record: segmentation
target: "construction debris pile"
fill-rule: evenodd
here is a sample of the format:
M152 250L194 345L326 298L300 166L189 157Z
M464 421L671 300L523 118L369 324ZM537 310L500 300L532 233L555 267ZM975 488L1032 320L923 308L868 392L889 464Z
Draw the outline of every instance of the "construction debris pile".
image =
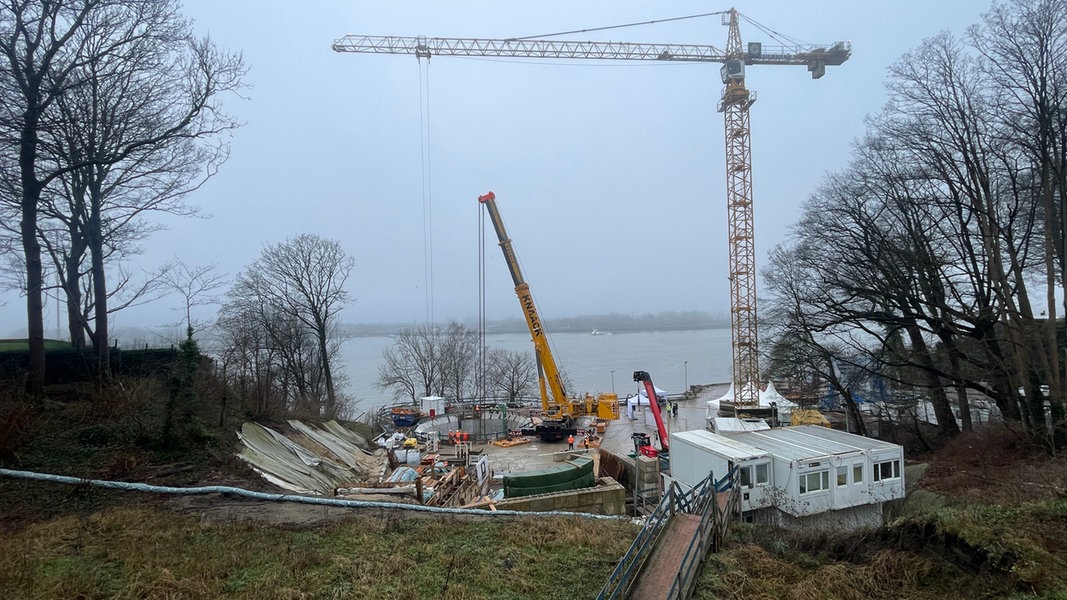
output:
M475 463L480 453L472 450L469 443L457 445L454 455L444 456L437 452L436 443L430 448L409 447L406 443L374 448L366 439L333 420L317 426L290 419L287 423L291 429L284 434L252 422L245 423L238 435L245 446L238 456L268 481L280 487L301 494L357 499L372 496L377 500L417 503L434 506L459 507L483 499L488 489L490 473L479 473ZM415 462L406 459L418 456Z

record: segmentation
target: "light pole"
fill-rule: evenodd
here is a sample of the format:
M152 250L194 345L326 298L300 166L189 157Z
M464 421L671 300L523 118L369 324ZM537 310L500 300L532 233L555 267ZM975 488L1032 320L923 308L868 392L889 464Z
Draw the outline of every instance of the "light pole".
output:
M684 392L688 392L689 388L688 383L687 371L687 367L688 361L686 360L687 361L683 361L684 373Z
M613 369L614 370L610 370L611 376L612 388L612 392L614 395L615 391L615 385L614 376L615 370Z

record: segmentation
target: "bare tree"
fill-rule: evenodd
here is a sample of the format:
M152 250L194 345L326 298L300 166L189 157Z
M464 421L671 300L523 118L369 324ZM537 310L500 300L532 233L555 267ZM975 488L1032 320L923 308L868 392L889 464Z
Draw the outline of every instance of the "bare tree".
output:
M106 54L75 72L82 82L55 102L63 128L53 136L48 148L60 163L76 167L62 173L63 192L43 211L65 225L73 252L63 257L66 289L77 290L82 264L87 264L93 313L82 321L97 352L102 373L107 374L109 298L126 283L124 279L109 287L106 262L138 251L136 244L157 228L146 222L147 213L194 214L182 199L211 176L226 157L226 147L218 135L238 125L219 110L219 95L238 88L244 68L239 57L218 52L208 40L193 40L175 2L154 1L130 7L131 17L124 21L113 18L117 15L93 15L101 20L88 44L104 46L127 40L124 53ZM135 290L144 294L150 287Z
M1033 206L1043 259L1035 271L1045 289L1044 313L1048 317L1034 329L1044 369L1040 379L1046 383L1049 394L1056 446L1067 444L1067 425L1063 422L1067 403L1067 362L1059 350L1056 290L1067 294L1067 4L1054 0L1016 0L993 6L981 23L968 30L971 44L984 59L979 65L997 91L994 96L1000 135L1007 145L1019 148L1027 160L1020 163L1019 183L1027 188L1034 200ZM1040 385L1031 387L1029 396L1043 402Z
M502 395L507 401L512 402L516 401L523 397L533 396L535 392L534 385L536 378L536 366L531 353L512 351L502 349L492 349L488 355L490 388Z
M262 321L262 313L250 302L239 300L226 303L220 312L217 324L220 337L221 356L224 380L238 391L241 407L247 412L258 418L275 418L286 414L289 410L287 389L278 358L279 353Z
M813 310L819 290L819 282L810 278L812 274L803 260L796 260L797 249L778 247L772 253L763 273L770 292L761 308L761 324L770 338L768 358L764 363L770 375L783 376L785 381L800 391L799 405L813 406L819 403L821 393L827 384L843 398L852 431L866 436L867 429L852 394L852 388L858 382L844 379L834 363L854 364L857 355L866 356L868 352L857 352L857 343L843 344L836 336L843 330L832 327Z
M794 239L780 256L774 275L780 323L799 328L781 330L796 337L850 356L856 366L890 374L898 383L926 388L943 434L952 435L957 425L945 389L954 389L963 428L970 428L968 389L992 396L1006 418L1020 417L1031 433L1054 449L1061 445L1062 407L1052 402L1053 430L1047 430L1042 384L1063 370L1053 323L1036 317L1031 292L1037 274L1045 287L1055 287L1051 257L1061 234L1049 235L1048 215L1061 208L1049 203L1047 190L1060 188L1037 173L1044 158L1027 146L1037 138L1038 118L1006 110L1005 91L1011 69L1019 69L1025 85L1042 78L1030 75L1047 58L1049 50L1065 43L1063 31L1042 37L1050 11L1067 9L1038 0L1016 1L1007 12L996 9L986 19L1009 19L1031 42L1004 39L1009 28L999 24L997 39L986 38L981 51L992 56L994 44L1029 65L1005 66L1003 79L947 32L925 41L890 68L888 108L870 121L870 135L856 145L856 157L849 169L828 179L806 206ZM1044 99L1063 107L1051 91Z
M184 323L190 336L195 331L201 329L207 325L199 321L194 322L192 312L194 307L215 304L220 300L216 292L226 285L226 276L215 272L217 265L197 266L186 265L180 258L175 258L172 265L165 271L162 278L167 287L180 295L183 301Z
M64 3L39 3L10 0L0 12L0 55L4 61L0 73L0 96L5 100L0 105L0 125L4 150L0 155L18 157L14 165L5 165L4 171L18 183L4 199L18 207L19 227L26 278L23 283L26 295L29 356L29 376L26 389L36 398L43 394L45 363L43 309L43 271L41 250L37 235L38 213L42 191L58 174L57 168L41 159L41 131L49 127L48 112L56 97L73 84L71 72L85 60L77 56L88 15L102 2Z
M344 335L338 326L339 314L349 300L345 286L355 260L345 254L339 243L309 234L303 234L279 244L265 247L258 259L239 275L229 294L231 301L227 312L247 315L242 320L255 319L265 331L274 349L286 361L285 365L299 391L300 401L307 411L313 407L318 414L336 415L340 408L335 369Z
M4 198L18 206L24 261L30 362L28 389L39 397L44 383L43 268L39 231L42 203L48 196L45 191L64 175L71 174L69 189L90 199L83 206L85 213L76 226L72 218L67 232L82 236L90 255L96 331L94 341L100 353L101 367L107 369L107 287L104 266L106 234L122 227L118 222L106 224L102 208L111 166L125 162L135 164L147 160L158 169L158 149L176 147L168 141L196 138L196 132L222 131L233 123L206 125L216 113L211 102L221 92L236 86L243 71L239 58L223 57L207 42L190 42L187 25L178 18L176 2L128 0L58 0L44 3L9 0L0 11L0 97L4 98L0 112L1 143L17 157L17 165L4 164L2 170L17 175L18 183ZM77 147L67 142L77 139L91 143ZM85 249L72 247L72 261ZM173 188L163 197L175 197ZM100 101L87 108L94 96Z
M443 396L445 392L445 382L444 365L441 359L443 342L440 330L436 326L424 325L413 328L405 328L396 335L393 346L383 352L384 363L379 366L378 383L379 388L392 391L394 399L408 398L414 404L421 397L433 395Z
M477 369L481 346L477 332L452 321L443 330L430 324L403 330L396 335L394 345L383 352L383 362L378 371L378 387L392 392L394 400L407 399L413 402L424 396L435 395L461 400L473 398L478 394ZM528 392L534 377L534 363L531 355L512 354L500 350L489 353L489 387L512 397Z
M481 345L479 337L476 331L468 329L455 322L450 322L442 339L441 357L445 375L442 395L460 400L471 398L476 396L477 383L476 379L479 351Z

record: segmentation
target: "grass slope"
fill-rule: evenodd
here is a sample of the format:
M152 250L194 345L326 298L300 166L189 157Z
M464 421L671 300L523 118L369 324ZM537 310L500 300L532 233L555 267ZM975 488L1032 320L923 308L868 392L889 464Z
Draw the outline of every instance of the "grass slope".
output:
M534 518L473 524L459 520L415 519L378 520L357 517L311 529L296 530L254 522L204 523L194 515L178 515L157 507L109 508L88 516L72 516L33 525L0 540L0 588L8 598L241 598L256 599L337 598L392 599L398 598L489 599L560 598L586 597L582 589L597 590L636 531L633 525L623 521L601 523L595 529L580 525L573 519Z

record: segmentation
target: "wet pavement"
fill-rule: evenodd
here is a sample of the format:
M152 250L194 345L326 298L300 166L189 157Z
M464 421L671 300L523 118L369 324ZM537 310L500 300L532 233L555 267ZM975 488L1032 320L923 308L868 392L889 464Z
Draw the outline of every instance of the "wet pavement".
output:
M575 450L568 450L566 441L547 443L532 437L530 443L505 448L489 444L472 444L472 456L484 454L488 456L491 468L497 476L507 473L537 470L562 461L572 454L588 454L596 459L596 449L583 450L583 436L575 436ZM624 407L622 418L615 421L608 421L600 440L600 447L617 455L628 455L635 452L632 434L641 433L648 435L654 447L660 448L655 421L648 406L641 406L635 412L634 419L627 418ZM665 418L664 423L668 436L671 432L704 429L706 422L706 401L721 397L729 388L729 384L717 384L707 387L691 399L678 400L678 413L676 417ZM441 448L442 454L451 453L452 449L446 445Z

